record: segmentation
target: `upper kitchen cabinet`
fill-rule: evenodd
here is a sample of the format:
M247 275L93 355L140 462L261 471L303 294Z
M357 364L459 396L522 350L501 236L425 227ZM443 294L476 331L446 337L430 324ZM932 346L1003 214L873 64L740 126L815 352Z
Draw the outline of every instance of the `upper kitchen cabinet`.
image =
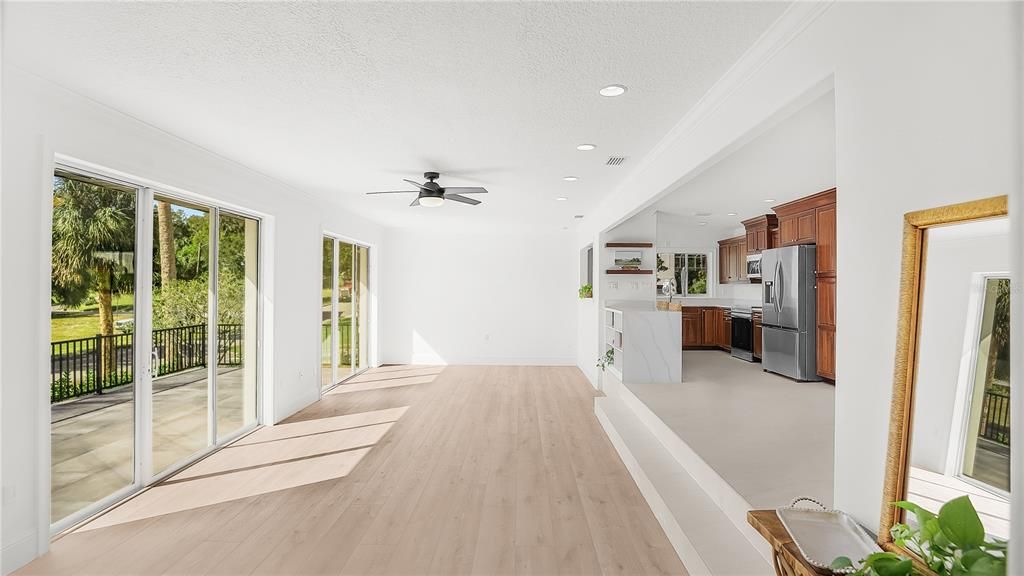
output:
M745 235L719 241L719 283L724 284L731 283L748 282L746 271L746 254L747 238Z
M836 202L835 197L835 188L773 207L778 218L780 246L787 246L818 243L818 211L831 209L834 216Z
M765 214L742 222L746 232L746 252L749 254L755 254L776 246L773 240L772 230L778 228L778 220L776 215L772 214Z

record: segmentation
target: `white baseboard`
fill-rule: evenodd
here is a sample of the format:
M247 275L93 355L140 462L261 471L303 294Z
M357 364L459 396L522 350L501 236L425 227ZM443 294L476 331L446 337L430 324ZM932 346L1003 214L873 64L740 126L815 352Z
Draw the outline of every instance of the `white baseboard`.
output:
M5 576L11 573L32 561L37 555L36 545L37 537L35 532L31 532L3 546L0 550L0 561L2 564L0 571Z
M424 354L419 354L406 359L390 359L384 362L388 364L412 364L435 365L484 365L507 366L576 366L576 359L572 357L453 357L442 358L436 355Z

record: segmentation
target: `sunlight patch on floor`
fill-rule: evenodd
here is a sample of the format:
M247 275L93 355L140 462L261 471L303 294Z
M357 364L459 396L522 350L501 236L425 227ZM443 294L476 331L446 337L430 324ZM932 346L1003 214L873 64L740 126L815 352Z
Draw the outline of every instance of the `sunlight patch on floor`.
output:
M311 420L260 429L238 443L221 450L79 528L79 532L92 530L213 505L347 476L384 436L409 407L408 406Z

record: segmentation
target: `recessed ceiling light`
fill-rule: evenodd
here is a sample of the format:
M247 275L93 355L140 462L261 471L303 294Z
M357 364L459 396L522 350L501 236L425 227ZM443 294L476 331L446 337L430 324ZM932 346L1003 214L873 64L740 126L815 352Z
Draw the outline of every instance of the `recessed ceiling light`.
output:
M769 199L765 199L764 202L768 203L772 203L776 201L774 198L767 198Z
M567 201L568 199L567 197L561 196L556 198L557 201Z
M701 226L704 226L708 224L706 223L708 222L703 221L699 222L700 227Z
M604 87L599 90L599 94L606 97L615 97L623 95L627 91L627 87L623 85L617 84L613 84Z
M568 227L566 226L564 226L560 229L564 230L568 230Z
M734 212L730 212L726 214L729 216L735 216L738 214Z
M585 217L581 214L577 214L579 215L574 215L574 219L582 219Z
M577 150L582 151L588 151L596 149L596 145L590 144L581 144L576 147Z
M563 177L564 182L565 181L572 182L578 181L579 178L575 176L567 176Z

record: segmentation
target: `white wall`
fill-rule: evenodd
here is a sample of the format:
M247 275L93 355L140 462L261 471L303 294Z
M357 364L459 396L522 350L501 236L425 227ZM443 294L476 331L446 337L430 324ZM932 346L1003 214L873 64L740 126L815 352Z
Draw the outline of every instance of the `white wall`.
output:
M47 389L49 326L49 194L52 184L54 154L62 154L261 214L264 219L263 233L270 242L264 256L264 325L266 362L263 375L264 422L274 422L318 399L320 264L320 231L327 228L371 244L380 257L381 231L376 226L261 175L119 113L5 65L3 72L3 106L2 245L18 247L4 252L0 270L5 281L0 306L4 321L0 333L4 343L2 377L3 552L5 573L44 551L49 539L46 504L48 500L49 410Z
M539 234L529 230L519 234L467 234L389 229L386 236L389 258L384 261L381 275L383 299L389 303L381 310L383 363L449 364L514 364L573 365L576 353L576 307L579 259L570 233Z
M737 146L774 117L834 87L836 112L836 181L838 188L838 270L835 504L872 529L879 524L895 343L902 217L907 211L995 195L1018 194L1020 150L1020 6L1008 3L838 3L829 5L797 3L748 55L662 143L582 225L577 236L579 246L639 210Z
M977 344L975 331L969 344L964 339L971 315L977 315L980 311L972 297L978 298L975 275L979 273L1007 273L1010 267L1008 221L1003 219L939 228L928 231L921 310L919 321L920 338L914 400L914 414L911 455L913 465L941 474L945 473L951 431L955 429L954 405L957 398L957 385L963 368L969 371L972 351Z

